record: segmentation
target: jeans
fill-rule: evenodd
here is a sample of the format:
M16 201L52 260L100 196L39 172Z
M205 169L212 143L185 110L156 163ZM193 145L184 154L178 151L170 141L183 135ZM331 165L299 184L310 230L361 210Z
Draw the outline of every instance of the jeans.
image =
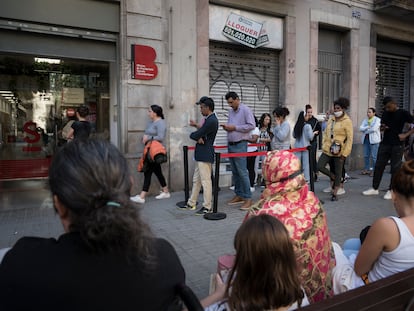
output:
M229 158L231 166L233 177L235 189L235 194L242 198L249 199L251 198L250 183L248 174L246 157L232 157ZM228 153L247 153L247 141L242 141L234 145L228 145Z
M297 156L301 163L301 165L306 181L309 182L310 180L310 172L309 157L309 153L306 149L306 151L298 152L293 153Z
M212 180L211 176L212 170L212 163L196 161L195 169L193 177L193 183L192 190L190 198L187 203L191 206L196 206L198 196L202 185L203 189L203 207L209 210L211 209L212 195Z
M378 150L377 159L374 171L373 182L372 184L374 189L378 189L386 166L390 159L391 165L391 179L389 187L390 190L392 180L394 175L402 165L403 145L386 145L381 143Z
M364 168L367 172L371 167L375 167L379 145L379 143L375 144L370 144L369 139L368 137L365 137L363 146L364 156ZM370 158L372 158L372 166L370 166Z

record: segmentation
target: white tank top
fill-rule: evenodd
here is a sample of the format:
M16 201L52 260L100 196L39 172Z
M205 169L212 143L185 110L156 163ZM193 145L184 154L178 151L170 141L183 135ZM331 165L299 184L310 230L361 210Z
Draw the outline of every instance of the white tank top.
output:
M389 276L397 273L414 267L414 237L404 222L400 219L396 217L390 217L396 224L399 231L400 237L400 242L398 246L392 251L388 252L383 251L377 261L374 265L372 270L368 274L369 281L372 282Z

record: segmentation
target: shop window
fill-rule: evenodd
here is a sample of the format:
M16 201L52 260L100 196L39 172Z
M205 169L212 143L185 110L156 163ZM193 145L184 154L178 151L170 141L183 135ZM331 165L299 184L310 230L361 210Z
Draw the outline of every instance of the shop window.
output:
M44 58L30 55L0 54L0 171L0 179L43 177L47 174L48 162L43 160L52 157L57 148L66 142L62 134L62 130L67 121L74 116L74 112L79 105L84 104L88 106L90 112L88 119L92 126L94 135L109 138L109 63L96 61L52 58Z

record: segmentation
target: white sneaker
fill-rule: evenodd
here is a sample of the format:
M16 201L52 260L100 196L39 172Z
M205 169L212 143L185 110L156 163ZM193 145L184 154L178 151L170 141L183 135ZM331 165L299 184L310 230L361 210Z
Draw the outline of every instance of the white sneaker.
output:
M235 190L235 186L230 186L229 189L234 191Z
M345 189L343 188L339 188L337 192L337 195L342 195L346 193Z
M255 192L255 187L250 187L250 189L251 193Z
M387 200L388 200L392 199L391 190L388 190L384 196L383 198Z
M167 192L162 191L159 195L154 198L157 199L165 199L170 198L170 194L171 193Z
M379 193L380 192L376 189L372 188L369 189L362 192L363 195L378 195Z
M143 204L145 203L145 199L141 198L139 194L138 195L131 197L130 198L131 201L138 203Z
M331 187L327 187L329 188L326 188L322 190L324 194L325 193L331 193L332 192L332 188Z

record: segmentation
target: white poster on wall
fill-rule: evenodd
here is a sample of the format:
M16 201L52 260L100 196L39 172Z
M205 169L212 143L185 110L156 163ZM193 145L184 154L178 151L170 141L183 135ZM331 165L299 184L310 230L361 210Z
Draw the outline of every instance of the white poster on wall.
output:
M255 21L234 13L231 13L228 17L225 25L222 32L224 36L225 36L244 45L254 48L256 47L262 28L262 24Z
M283 49L283 19L232 8L214 5L209 5L209 38L212 40L231 42L235 41L252 48L264 46L275 49Z

